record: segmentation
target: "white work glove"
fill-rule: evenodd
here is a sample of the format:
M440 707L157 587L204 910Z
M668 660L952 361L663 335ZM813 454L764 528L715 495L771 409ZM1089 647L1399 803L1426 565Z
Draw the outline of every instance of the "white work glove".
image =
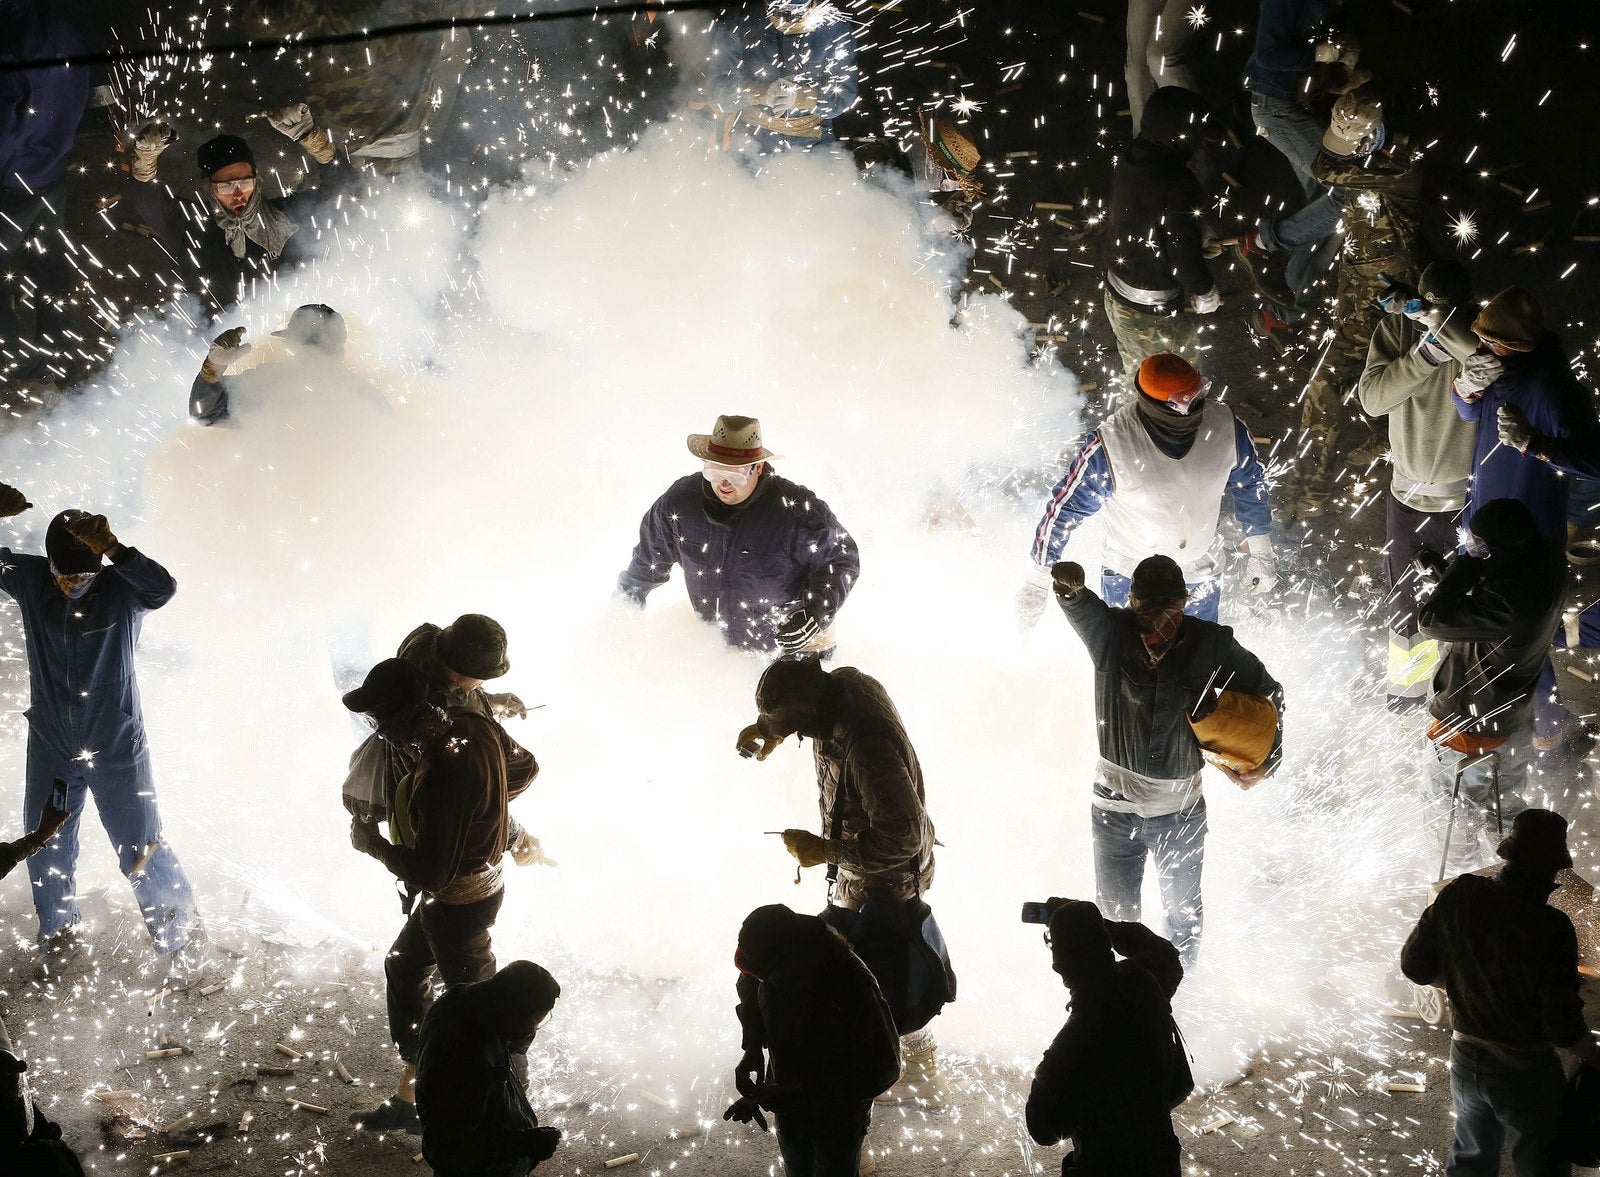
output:
M1474 353L1463 362L1461 373L1456 377L1453 387L1455 392L1462 400L1470 402L1480 399L1484 390L1496 381L1503 372L1502 360L1490 352L1484 351Z
M293 102L271 110L261 112L260 116L276 131L297 142L306 137L316 126L310 108L306 102Z
M775 80L766 87L762 101L780 115L788 115L804 110L812 109L816 103L815 92L794 78L783 77Z
M133 180L141 182L155 182L159 157L177 138L176 132L169 124L156 120L148 123L138 131L133 144L133 159L130 169Z
M518 865L523 867L540 864L553 864L543 853L540 840L514 821L508 842L507 851Z
M1246 537L1247 562L1244 580L1253 595L1265 594L1275 588L1279 580L1274 548L1270 535L1262 534Z
M528 709L517 695L511 692L486 694L486 699L496 719L514 718L527 719Z
M795 653L806 648L821 628L821 622L802 607L791 611L774 631L774 642L777 648L786 653Z
M1525 455L1538 436L1520 409L1507 405L1501 405L1497 412L1497 428L1499 442Z
M246 342L246 328L239 326L223 332L212 341L201 370L201 377L210 382L217 382L231 365L252 350L252 345Z
M1199 315L1207 315L1215 313L1220 307L1222 302L1221 295L1214 289L1203 294L1190 296L1187 304L1190 312Z
M1014 605L1019 633L1025 634L1037 625L1046 610L1051 594L1051 579L1048 571L1035 566L1016 593Z

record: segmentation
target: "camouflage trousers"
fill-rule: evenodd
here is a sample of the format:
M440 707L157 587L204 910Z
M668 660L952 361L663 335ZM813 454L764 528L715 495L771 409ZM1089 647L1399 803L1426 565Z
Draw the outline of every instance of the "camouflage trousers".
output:
M1106 315L1114 335L1128 389L1132 391L1139 364L1151 355L1163 352L1175 352L1199 368L1198 329L1193 316L1183 312L1164 314L1136 310L1121 302L1107 289L1104 295Z
M1301 434L1295 474L1310 499L1327 499L1336 483L1342 460L1354 443L1355 426L1361 415L1352 408L1373 333L1383 311L1377 306L1376 297L1389 283L1389 274L1395 273L1395 263L1340 264L1328 331L1318 341L1314 372L1305 390L1301 415ZM1405 277L1409 272L1401 261L1398 276Z

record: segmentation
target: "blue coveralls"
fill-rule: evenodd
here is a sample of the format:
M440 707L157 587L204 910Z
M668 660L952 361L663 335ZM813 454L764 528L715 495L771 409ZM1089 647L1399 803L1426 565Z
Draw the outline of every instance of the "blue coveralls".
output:
M24 816L29 829L39 821L56 777L67 782L68 819L57 836L28 862L41 940L81 919L74 897L79 823L86 795L91 794L159 952L176 951L187 943L197 914L191 887L174 852L162 837L149 753L132 660L144 613L165 605L178 589L165 567L125 545L80 599L71 600L57 587L46 558L0 549L0 589L16 600L22 616L30 679L29 728Z

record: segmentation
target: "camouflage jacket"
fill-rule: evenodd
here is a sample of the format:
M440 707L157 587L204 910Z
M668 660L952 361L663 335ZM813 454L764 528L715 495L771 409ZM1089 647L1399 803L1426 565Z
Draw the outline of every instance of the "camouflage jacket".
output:
M1364 159L1338 159L1319 151L1311 170L1316 181L1340 191L1343 197L1345 239L1341 260L1348 264L1366 265L1381 263L1397 272L1410 269L1418 238L1422 208L1421 175L1418 158L1402 143Z

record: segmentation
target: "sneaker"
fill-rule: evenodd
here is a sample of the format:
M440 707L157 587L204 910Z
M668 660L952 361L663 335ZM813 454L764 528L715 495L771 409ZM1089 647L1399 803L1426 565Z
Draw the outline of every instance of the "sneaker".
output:
M1243 270L1253 290L1263 298L1280 306L1293 306L1294 296L1287 285L1284 262L1281 254L1266 251L1260 245L1258 232L1252 231L1232 242L1231 250L1235 259Z
M390 1098L374 1109L354 1112L349 1117L349 1122L359 1129L376 1132L402 1131L420 1135L421 1129L415 1103Z
M89 961L90 953L82 928L77 924L69 924L52 933L40 947L40 953L36 968L36 979L46 983L56 983L68 977L78 975L84 971Z
M1287 356L1302 342L1299 333L1295 327L1278 316L1270 307L1264 305L1253 309L1246 316L1246 328L1258 343L1265 343L1281 355Z

